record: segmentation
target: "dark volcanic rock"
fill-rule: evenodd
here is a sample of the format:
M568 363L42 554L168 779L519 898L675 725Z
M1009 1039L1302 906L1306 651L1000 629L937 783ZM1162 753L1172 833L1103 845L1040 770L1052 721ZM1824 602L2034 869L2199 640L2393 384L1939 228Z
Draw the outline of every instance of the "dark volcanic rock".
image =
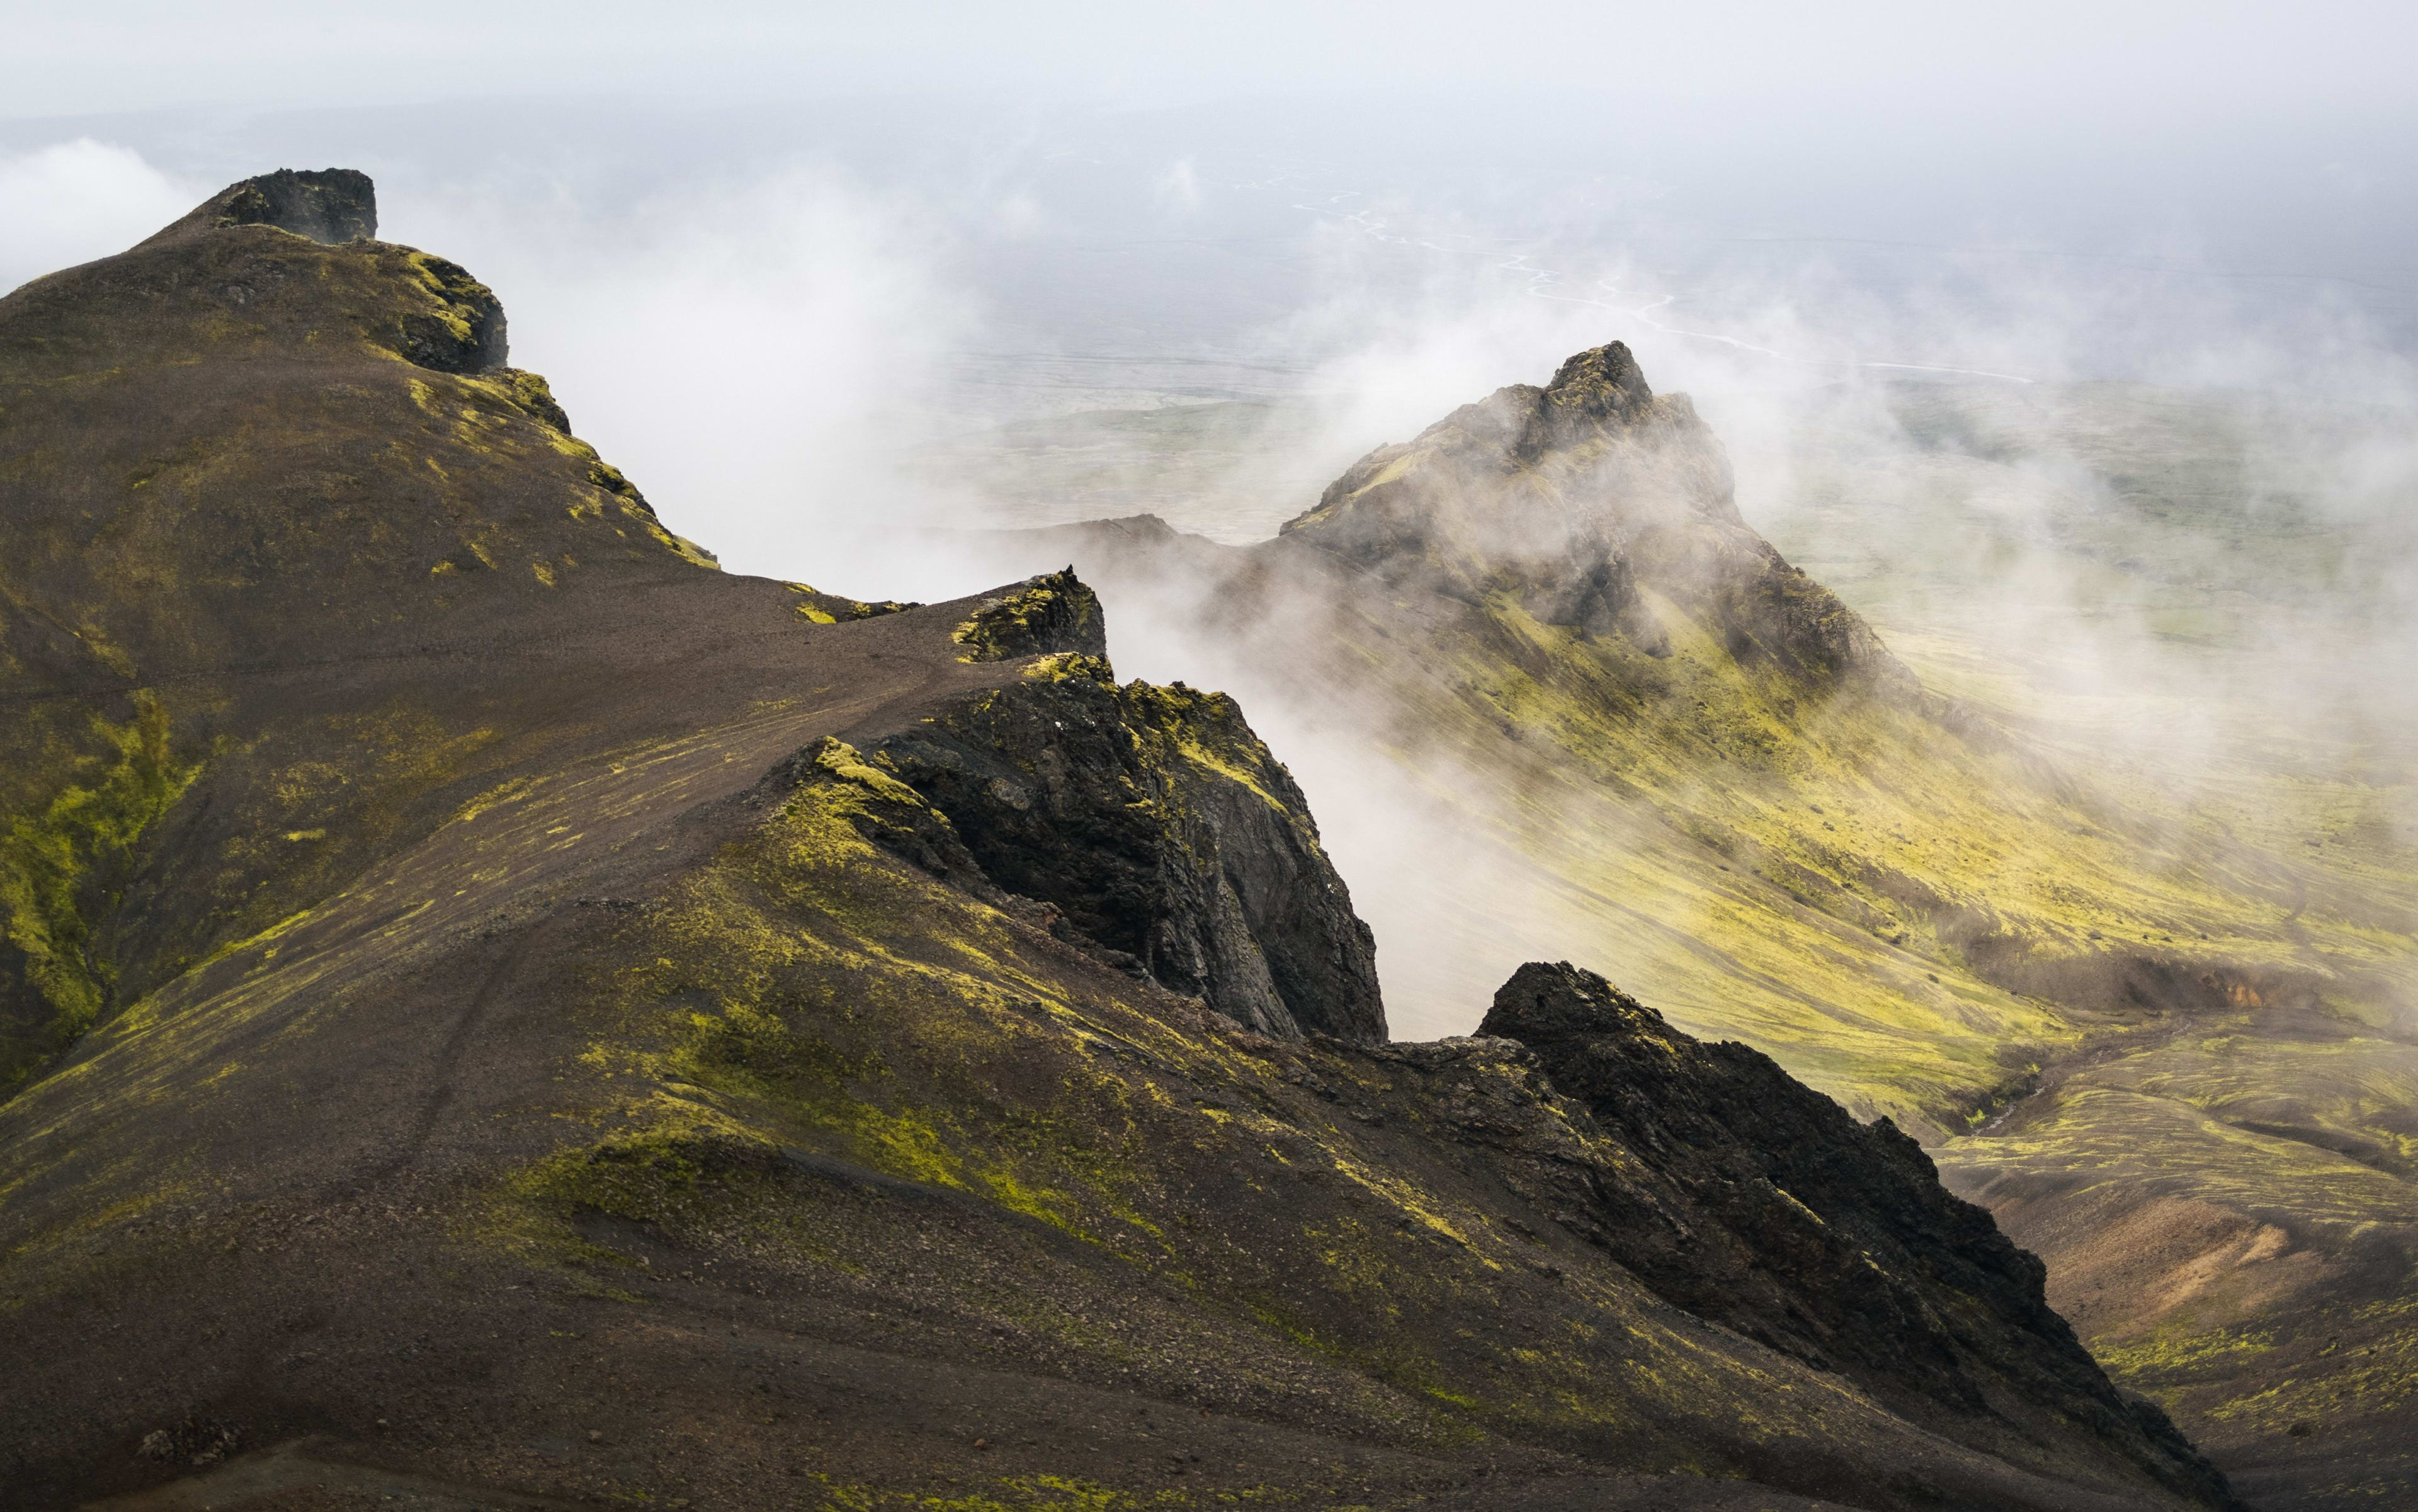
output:
M473 374L504 369L508 362L507 321L499 301L488 288L457 265L437 257L416 253L412 261L423 289L437 301L437 309L408 314L401 321L394 349L416 365L441 373ZM549 391L536 417L567 430L559 405L554 405Z
M1071 566L1060 572L1036 575L1008 593L984 602L973 616L954 633L972 662L998 661L1055 652L1072 652L1097 657L1106 655L1105 623L1096 596L1077 579Z
M329 245L375 237L377 222L374 184L368 176L355 170L331 169L317 171L280 170L232 185L140 245L148 247L210 231L248 225L267 225Z
M1623 425L1645 421L1654 414L1655 397L1633 356L1622 342L1575 354L1564 362L1529 411L1513 456L1530 463L1550 451L1580 445L1605 424Z
M2147 1399L2122 1397L2044 1299L2042 1262L2004 1238L1987 1211L1949 1194L1923 1151L1885 1118L1866 1125L1746 1045L1697 1042L1596 974L1563 964L1528 963L1499 990L1479 1033L1519 1041L1534 1053L1553 1088L1583 1106L1644 1168L1565 1177L1572 1227L1675 1304L1826 1369L1837 1369L1910 1414L1995 1415L2008 1393L2088 1428L2187 1496L2225 1501L2225 1480Z
M1385 1029L1370 933L1324 851L1303 794L1225 695L1135 682L1117 687L1104 660L1064 651L1017 685L964 698L872 748L895 774L947 817L985 875L1002 890L1054 904L1079 934L1127 957L1171 991L1201 997L1217 1012L1269 1034L1327 1033L1353 1040L1384 1040ZM1070 639L1096 632L1096 602L1069 571L1046 580L1051 603L1092 605L1071 620Z
M277 229L329 247L374 239L377 229L375 187L369 176L355 170L331 169L320 171L282 170L236 183L137 246L135 252L184 244L227 231L257 226ZM383 343L418 366L449 374L482 374L504 368L508 359L506 318L493 292L453 262L423 253L408 252L407 258L421 295L421 308L403 313ZM262 295L262 280L237 277L219 284L221 296L240 308ZM566 431L569 425L539 380L540 417ZM274 266L262 270L268 283L281 282L291 270Z

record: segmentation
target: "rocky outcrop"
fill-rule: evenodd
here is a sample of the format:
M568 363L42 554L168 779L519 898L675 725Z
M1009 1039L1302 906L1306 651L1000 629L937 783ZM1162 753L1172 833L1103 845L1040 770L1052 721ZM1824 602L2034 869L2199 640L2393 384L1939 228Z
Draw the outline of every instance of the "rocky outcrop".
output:
M140 245L145 248L186 238L196 234L241 226L267 225L329 245L376 237L377 221L374 183L366 174L345 168L316 171L282 170L235 183Z
M968 661L987 663L1061 651L1103 658L1107 653L1104 619L1095 594L1078 580L1071 566L1057 573L1037 574L1007 593L984 601L974 614L952 634Z
M946 838L911 820L881 839L926 868L961 882L967 861L999 891L1053 906L1071 933L1103 949L1111 960L1261 1031L1286 1037L1316 1032L1364 1042L1386 1037L1371 935L1322 848L1304 796L1228 696L1180 685L1116 684L1105 659L1065 650L1036 664L1019 684L964 697L868 747L865 758L947 820ZM1052 574L1042 589L1079 639L1097 634L1097 603L1071 573Z
M467 374L492 374L507 368L509 357L507 320L500 302L489 288L459 266L443 259L415 252L409 259L422 307L403 315L390 341L394 351L415 365L440 373ZM566 430L559 409L547 392L535 416Z
M1838 1371L1919 1422L2046 1410L2116 1447L2181 1494L2226 1502L2226 1482L2147 1400L2123 1398L2044 1299L2043 1264L2002 1236L1988 1213L1948 1193L1923 1151L1885 1118L1866 1125L1746 1045L1697 1042L1598 975L1564 963L1523 965L1497 993L1478 1032L1524 1045L1552 1091L1573 1101L1628 1158L1572 1158L1566 1121L1529 1115L1462 1121L1527 1168L1526 1179L1567 1228L1604 1249L1669 1302L1824 1369Z
M1734 655L1808 676L1913 687L1913 680L1849 608L1779 556L1738 514L1727 456L1685 396L1655 396L1627 346L1615 343L1570 357L1545 388L1515 384L1454 412L1413 439L1372 451L1327 489L1315 508L1285 525L1280 540L1294 548L1311 547L1385 579L1476 603L1506 595L1540 622L1575 629L1590 639L1622 638L1652 656L1668 655L1671 642L1654 598L1710 625Z
M368 176L352 169L281 170L233 184L133 249L139 252L248 227L268 227L328 246L375 240L377 225L375 185ZM492 291L454 262L406 250L412 306L379 335L382 344L420 367L451 374L486 374L506 368L508 359L507 323L500 302ZM265 292L257 276L222 281L218 290L238 307L248 305ZM567 432L569 426L540 379L537 388L539 416ZM280 283L291 270L273 266L261 271Z

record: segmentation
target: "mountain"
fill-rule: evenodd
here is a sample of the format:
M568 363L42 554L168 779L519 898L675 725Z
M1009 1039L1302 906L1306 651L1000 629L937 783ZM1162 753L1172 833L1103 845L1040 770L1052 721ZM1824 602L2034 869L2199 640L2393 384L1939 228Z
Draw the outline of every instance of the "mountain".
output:
M2232 1504L2223 1480L2148 1403L2118 1393L2043 1298L2041 1272L1889 1124L1862 1123L1742 1046L1702 1046L1577 967L1523 968L1475 1038L1392 1044L1365 926L1293 779L1226 695L1113 679L1101 602L1064 569L946 604L900 605L724 573L573 432L541 378L510 368L502 309L463 268L378 240L369 181L332 171L248 180L128 253L41 279L0 299L0 695L8 699L0 997L15 1092L0 1108L0 1338L21 1368L0 1382L1 1476L22 1506L563 1505L600 1499L734 1507L1290 1505L2111 1508ZM1811 588L1731 534L1777 598L1738 600L1740 623L1777 657L1868 649ZM1885 665L1829 671L1905 695Z
M2416 1492L2407 1293L2418 1264L2408 1066L2418 1033L2418 859L2395 828L2395 758L2380 726L2356 750L2262 766L2243 757L2181 792L2107 756L2110 711L2061 723L1987 702L1984 675L1930 688L1849 607L1743 523L1723 450L1685 400L1657 394L1616 343L1572 358L1545 387L1512 386L1356 463L1269 542L1221 546L1146 516L981 538L974 546L1002 570L1036 553L1073 559L1112 607L1248 701L1318 793L1339 856L1380 855L1416 884L1362 891L1388 955L1394 1021L1431 1031L1468 1028L1481 984L1536 956L1582 951L1693 1034L1745 1041L1864 1118L1884 1114L1920 1138L1957 1189L2049 1261L2048 1293L2127 1386L2154 1394L2265 1506L2328 1505L2336 1494ZM1917 563L1971 601L1990 595L1989 511L1931 509L1873 537L1804 536L1836 558ZM2326 541L2297 542L2265 590L2315 599ZM2150 535L2141 519L2087 517L2087 542ZM1969 642L1956 665L2056 651ZM2237 534L2280 509L2247 497L2227 507ZM2221 707L2247 722L2261 717L2247 696Z

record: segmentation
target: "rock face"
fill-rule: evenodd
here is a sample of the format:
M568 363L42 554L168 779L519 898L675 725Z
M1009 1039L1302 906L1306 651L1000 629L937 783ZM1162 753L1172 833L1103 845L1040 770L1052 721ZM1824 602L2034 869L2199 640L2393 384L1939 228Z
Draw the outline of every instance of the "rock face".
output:
M269 226L328 245L375 237L377 227L375 188L370 176L355 170L330 169L322 171L282 170L233 184L141 245L146 247L181 240L200 233L249 225Z
M1805 674L1912 687L1912 680L1845 604L1789 564L1737 515L1727 456L1685 397L1654 396L1626 345L1616 343L1572 356L1544 389L1516 384L1454 412L1409 442L1377 448L1327 488L1317 506L1283 527L1282 542L1319 549L1391 580L1473 602L1507 593L1538 620L1602 639L1619 635L1652 656L1669 653L1669 634L1647 596L1655 594L1718 625L1732 654Z
M1004 891L1054 904L1073 929L1176 993L1202 998L1218 1013L1267 1034L1316 1032L1367 1042L1386 1037L1370 933L1324 851L1302 792L1224 695L1135 682L1117 687L1104 660L1071 651L1037 666L1022 684L963 700L878 743L878 758L949 819L986 877ZM1053 591L1086 603L1084 623L1098 624L1097 602L1066 573Z
M953 884L1023 913L1036 903L1054 935L1093 946L1106 961L1264 1034L1383 1042L1386 1031L1371 934L1323 849L1304 795L1229 697L1185 687L1116 682L1105 653L1105 617L1095 594L1069 570L1038 576L982 603L951 635L971 661L1029 660L1019 681L949 701L860 750L828 741L795 755L766 780L781 792L805 782L854 784L852 821L865 837Z
M1748 1046L1698 1043L1596 974L1563 964L1528 963L1499 990L1479 1031L1526 1045L1556 1091L1579 1103L1639 1164L1556 1175L1574 1227L1671 1302L1824 1369L1839 1370L1911 1414L1986 1415L2012 1395L2049 1408L2138 1459L2181 1493L2223 1501L2225 1478L2196 1455L2152 1403L2123 1400L2044 1299L2043 1264L2004 1238L1988 1212L1949 1194L1923 1151L1885 1119L1864 1125Z
M1009 592L985 602L954 634L970 661L997 661L1061 651L1101 657L1107 654L1104 619L1095 595L1078 582L1071 566L1059 573L1035 575Z

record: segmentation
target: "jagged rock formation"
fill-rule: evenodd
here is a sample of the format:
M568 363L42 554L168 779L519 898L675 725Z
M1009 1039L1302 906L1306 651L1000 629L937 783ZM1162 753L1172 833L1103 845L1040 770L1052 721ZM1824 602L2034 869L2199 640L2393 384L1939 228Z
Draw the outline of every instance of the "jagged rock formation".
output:
M191 239L198 235L240 226L266 225L329 245L375 237L378 227L374 186L368 176L356 170L331 169L321 171L281 170L232 185L139 245L145 248Z
M2127 938L2173 943L2166 921L2207 901L2178 879L2218 858L2170 850L2176 832L2144 826L1990 716L1923 688L1849 607L1791 565L1741 517L1722 449L1684 397L1654 394L1625 345L1615 343L1571 356L1544 388L1516 384L1358 462L1270 542L1231 548L1142 516L986 538L997 571L1073 557L1091 579L1163 617L1257 707L1331 736L1324 764L1373 758L1444 808L1431 872L1438 897L1411 943L1490 918L1486 976L1436 954L1393 999L1394 1022L1447 1022L1518 955L1562 948L1553 927L1523 932L1529 917L1593 912L1606 950L1651 952L1641 980L1702 1012L1735 1016L1789 1067L1928 1140L1949 1138L2003 1102L2101 1017L2213 1004L2227 993L2270 991L2264 972L2117 946L2087 919L2121 913ZM1977 992L2002 1033L1979 1036L1958 998ZM1525 870L1532 908L1500 906L1503 875ZM1633 909L1661 927L1637 935Z
M1302 792L1224 695L1136 682L1117 687L1104 660L1071 650L1037 666L1023 684L964 701L878 743L879 759L949 817L985 876L1005 891L1054 904L1073 929L1159 983L1262 1032L1293 1036L1308 1031L1377 1042L1386 1037L1370 934L1324 852ZM1086 624L1099 624L1096 600L1065 573L1057 591L1088 604Z
M2324 1504L2342 1485L2409 1496L2418 1318L2405 1308L2418 1210L2395 1143L2411 1126L2409 1100L2374 1093L2410 1061L2409 849L2375 827L2355 840L2306 807L2307 835L2284 824L2300 775L2256 836L2200 809L2107 781L2025 728L1880 672L1854 674L1865 632L1821 633L1836 600L1809 600L1809 627L1789 630L1788 592L1726 513L1718 450L1612 345L1577 356L1546 390L1516 387L1360 464L1275 542L1227 548L1144 515L1049 529L991 558L1000 573L1072 557L1118 609L1144 604L1191 645L1313 771L1370 766L1432 807L1416 853L1432 891L1380 894L1394 1026L1454 1028L1515 958L1587 947L1707 1041L1742 1037L1862 1117L1890 1112L1967 1197L2051 1265L2046 1293L2125 1388L2155 1397L2259 1504ZM1704 1307L1773 1285L1754 1246L1658 1259L1630 1228L1603 1227ZM1640 543L1658 532L1701 540L1713 590L1654 585ZM1782 1346L1855 1370L1855 1326L1810 1308ZM2042 416L2056 401L1937 389L1917 404ZM1322 817L1346 862L1385 832L1328 800ZM1825 520L1884 519L1844 476ZM2178 490L2161 527L2189 537L2196 508ZM1717 1295L1684 1288L1696 1266L1729 1278ZM1778 632L1754 632L1756 599L1777 606ZM1987 649L1965 649L1943 664L1987 668ZM1994 572L1977 559L1951 575L1969 588ZM1881 570L1899 542L1856 544Z
M1186 688L1117 683L1106 655L1105 618L1095 594L1067 568L984 601L951 634L970 662L1036 658L1018 683L952 702L859 753L806 752L776 771L783 780L843 777L865 784L878 801L865 811L866 837L956 884L1012 903L1043 902L1054 932L1098 946L1108 960L1262 1032L1293 1037L1308 1031L1367 1042L1386 1038L1371 935L1322 848L1304 795L1227 696Z
M2260 1505L2323 1505L2348 1484L2388 1499L2418 1486L2410 1455L2418 1316L2406 1307L2418 1206L2394 1149L2411 1123L2406 1099L2372 1094L2408 1063L2412 979L2406 937L2410 853L2377 827L2356 841L2298 795L2268 812L2263 835L2095 772L2023 725L1918 688L1830 595L1783 568L1738 520L1720 452L1684 403L1653 394L1617 344L1575 356L1547 388L1513 387L1361 462L1272 542L1230 548L1143 516L1038 531L989 557L1000 573L1073 558L1116 609L1144 605L1232 687L1311 771L1366 766L1424 806L1417 846L1395 845L1382 816L1322 810L1338 853L1413 854L1428 888L1378 893L1396 1028L1454 1028L1517 958L1588 948L1706 1040L1744 1038L1864 1119L1885 1112L1936 1157L1948 1181L2052 1266L2046 1293L2125 1387L2152 1394ZM1750 1213L1658 1252L1652 1225L1596 1225L1676 1300L1718 1314L1749 1297L1768 1331L1788 1259L1757 1247ZM1918 1376L1939 1340L1790 1303L1803 1315L1756 1337L1850 1372L1875 1337L1896 1340L1888 1368ZM2042 398L1939 389L1920 404L2000 405L2037 424ZM1986 648L1946 657L1982 694L1991 698ZM1539 1192L1569 1188L1569 1169L1545 1164L1523 1178ZM2376 802L2358 783L2324 800L2328 816ZM1847 493L1820 518L1872 518ZM2027 1305L1999 1288L1998 1322L2020 1319ZM1955 576L1970 588L1994 570L1978 558ZM1878 570L1899 543L1859 544ZM2281 818L2304 801L2305 835Z
M1840 1370L1910 1415L1993 1413L2006 1394L2045 1403L2164 1471L2170 1485L2188 1495L2222 1499L2225 1480L2196 1457L2153 1403L2123 1400L2044 1299L2042 1262L2007 1241L1986 1211L1948 1194L1923 1151L1885 1118L1866 1125L1746 1045L1697 1042L1596 974L1563 964L1526 964L1499 991L1478 1031L1526 1045L1555 1090L1580 1103L1642 1166L1581 1174L1538 1162L1582 1231L1669 1301L1824 1368Z
M1283 527L1285 542L1314 547L1384 577L1476 603L1493 592L1508 593L1536 619L1600 639L1619 635L1653 657L1670 654L1669 632L1646 594L1717 624L1732 654L1808 673L1909 688L1913 680L1849 608L1788 563L1738 516L1727 457L1685 397L1654 395L1625 344L1616 343L1572 356L1544 389L1516 384L1454 412L1409 442L1377 448L1327 488L1317 506Z
M736 1508L988 1503L1723 1505L2104 1509L2218 1504L2186 1450L2104 1408L2104 1381L2035 1368L2040 1321L2001 1296L2007 1255L1964 1229L1888 1137L1798 1108L1833 1185L1785 1174L1840 1210L1886 1198L1918 1216L1888 1237L1893 1336L1947 1351L1900 1367L1815 1305L1831 1249L1772 1250L1719 1184L1763 1157L1719 1112L1631 1127L1553 1039L1385 1046L1369 942L1287 773L1223 696L1110 680L1098 603L1071 573L929 607L873 603L719 573L570 430L539 379L501 368L501 312L451 264L364 238L238 191L133 252L39 281L0 300L1 1007L15 1092L0 1108L0 1352L44 1367L0 1376L0 1477L15 1504L58 1508L198 1474L174 1495L223 1506L352 1505L399 1493L528 1505L603 1498ZM1611 1232L1615 1198L1558 1186L1566 1164L1688 1205L1736 1293L1687 1303L1653 1240Z
M1095 596L1077 582L1071 566L1060 573L1036 575L1009 593L986 601L954 634L970 661L996 661L1060 651L1096 657L1106 656L1105 627Z

